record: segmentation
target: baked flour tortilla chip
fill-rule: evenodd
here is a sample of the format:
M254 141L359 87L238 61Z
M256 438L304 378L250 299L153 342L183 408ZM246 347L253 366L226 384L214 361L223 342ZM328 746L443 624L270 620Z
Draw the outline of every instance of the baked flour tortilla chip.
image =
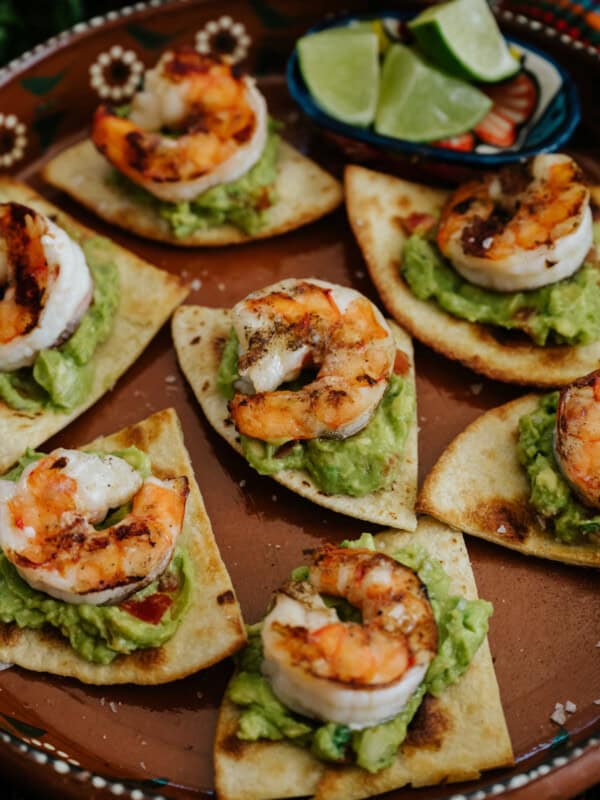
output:
M149 453L153 474L162 479L186 475L190 487L183 529L177 544L186 548L191 560L194 572L191 603L173 637L160 647L139 650L129 655L120 656L108 665L95 664L82 659L70 646L67 640L52 629L33 630L0 623L0 662L13 663L28 669L72 677L86 683L103 685L120 683L157 684L178 679L211 665L236 651L245 643L246 637L241 614L229 576L221 558L183 439L178 417L173 409L165 409L139 423L108 436L99 438L87 445L86 449L112 451L134 446Z
M376 774L354 767L328 767L302 748L285 742L243 741L236 737L238 714L236 706L227 699L222 705L217 728L214 754L217 796L222 800L259 800L313 795L319 800L356 800L390 791L412 783L413 787L475 779L484 770L511 764L513 757L487 638L479 649L465 674L438 698L427 697L410 728L408 736L392 766ZM477 590L462 535L433 520L421 517L416 533L386 532L375 536L376 547L390 555L399 548L415 543L424 546L432 556L438 558L451 578L451 592L472 599L477 598Z
M552 387L566 384L600 366L600 341L588 345L542 347L513 336L493 327L469 322L450 315L432 301L423 301L416 298L400 275L402 252L406 237L401 221L412 213L438 214L449 193L356 166L348 166L345 175L346 203L350 222L367 264L372 279L387 310L413 336L449 358L460 361L475 371L495 379L520 384Z
M231 327L231 314L229 310L186 305L180 308L172 321L173 336L180 365L196 396L209 423L237 452L242 453L237 432L230 418L227 401L217 388L217 374L223 348ZM377 524L412 530L416 528L415 504L417 481L417 428L415 411L414 422L410 429L396 478L389 488L359 497L344 495L328 495L321 491L305 470L283 470L270 476L282 485L319 505L350 516ZM414 382L414 366L412 344L407 334L391 323L398 347L408 356L410 365L410 379Z
M268 224L254 235L248 235L230 224L216 226L194 232L186 237L176 237L167 223L151 205L138 202L127 195L112 181L113 167L96 149L91 140L86 140L67 148L46 164L42 175L49 183L62 190L104 219L144 237L184 247L230 245L273 236L300 227L325 215L341 204L343 195L341 186L337 180L285 142L281 141L278 163L278 176L275 187L278 200L269 211Z
M84 403L69 411L59 411L48 409L33 413L16 410L0 401L0 474L6 471L20 456L27 447L35 447L61 429L99 399L135 361L177 306L186 296L188 291L178 278L156 268L109 240L105 240L107 256L113 258L118 268L121 286L120 302L109 337L95 352L92 358L95 373L92 388ZM79 224L34 192L29 186L3 177L0 181L0 202L16 201L48 215L69 233L84 240L95 237L95 233Z
M539 401L539 396L530 394L484 413L455 438L441 456L424 482L418 501L418 509L460 530L526 554L582 566L600 567L600 546L591 542L584 544L568 544L561 542L545 531L537 513L529 502L530 488L526 472L519 462L517 452L519 418L533 411Z

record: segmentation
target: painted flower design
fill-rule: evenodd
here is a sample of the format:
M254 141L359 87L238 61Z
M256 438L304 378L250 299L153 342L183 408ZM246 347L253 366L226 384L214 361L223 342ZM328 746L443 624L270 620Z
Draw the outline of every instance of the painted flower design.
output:
M127 99L135 92L145 69L144 65L133 50L125 50L119 45L114 45L107 51L100 54L89 70L91 87L95 90L101 98L114 101L119 101Z
M218 19L209 21L196 35L195 42L196 50L202 54L213 54L218 55L231 63L236 63L246 57L251 40L243 24L235 21L229 16L222 16Z
M15 163L22 159L27 145L26 126L13 114L5 114L0 111L0 167L10 167Z

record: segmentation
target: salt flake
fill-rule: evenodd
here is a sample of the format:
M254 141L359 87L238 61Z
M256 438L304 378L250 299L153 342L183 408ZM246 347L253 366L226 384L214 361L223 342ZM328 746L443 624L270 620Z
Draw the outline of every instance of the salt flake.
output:
M562 703L556 703L554 711L550 717L551 721L552 721L559 725L563 725L566 721L566 715L564 707Z

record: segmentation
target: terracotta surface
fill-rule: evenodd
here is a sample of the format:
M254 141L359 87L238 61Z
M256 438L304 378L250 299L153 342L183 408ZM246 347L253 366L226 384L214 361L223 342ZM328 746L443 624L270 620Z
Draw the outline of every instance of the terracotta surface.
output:
M103 224L39 182L36 175L43 160L81 134L97 101L88 84L88 65L114 41L135 49L148 65L154 62L161 47L142 48L124 26L136 24L177 41L188 41L203 23L224 13L224 4L180 2L111 23L107 29L81 34L74 42L0 84L1 108L16 113L27 124L59 112L54 143L42 154L32 133L24 167L13 170L70 213L163 268L201 282L187 302L228 307L251 290L286 277L316 276L351 285L376 299L342 210L307 228L270 241L221 250L182 251L136 239ZM393 792L393 798L440 798L499 782L562 752L549 749L560 730L549 718L557 701L572 700L578 707L565 724L574 743L600 730L600 658L600 610L597 573L527 558L472 538L467 541L480 594L495 603L489 638L518 766L514 770L487 774L479 784ZM247 622L261 616L270 593L303 558L303 551L325 541L339 541L373 527L315 507L255 472L208 427L178 367L167 327L124 378L96 406L46 445L74 446L134 422L167 405L176 407L220 549L235 585ZM94 773L170 797L208 797L212 789L211 747L216 711L231 665L225 662L188 679L165 687L88 688L74 682L12 669L0 672L0 726L21 737L7 716L47 731L41 738ZM423 476L452 437L482 411L518 395L516 388L492 383L416 345L421 472ZM266 3L227 3L227 13L245 23L256 42L252 53L259 71L280 67L293 37L322 14L317 3L298 2L268 6L281 17L265 15ZM41 766L13 748L0 744L0 769L44 789L44 797L114 797L90 783L89 775L61 776L48 764ZM594 748L572 763L513 794L521 800L564 797L600 779L600 749ZM274 115L288 122L285 134L335 173L341 166L336 156L300 118L290 102L281 76L261 81ZM65 74L48 99L35 95L20 84L22 75L51 76ZM597 122L590 113L576 143L592 167L600 151L591 148ZM591 67L580 61L575 73L592 81ZM575 65L573 52L562 49L555 56ZM262 21L252 8L262 9Z

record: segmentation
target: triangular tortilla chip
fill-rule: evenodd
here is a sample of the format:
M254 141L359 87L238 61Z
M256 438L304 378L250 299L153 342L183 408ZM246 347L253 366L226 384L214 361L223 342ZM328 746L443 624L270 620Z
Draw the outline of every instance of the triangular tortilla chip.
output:
M28 669L76 678L82 682L101 685L121 683L158 684L178 679L214 664L239 649L246 640L242 617L229 576L219 553L211 526L184 442L179 421L174 409L166 409L137 424L92 442L87 447L94 450L113 451L134 445L149 454L154 475L161 478L187 476L190 488L183 530L177 544L186 548L192 562L194 575L191 603L173 637L160 647L139 650L129 655L122 655L108 666L85 661L71 648L66 639L52 629L33 630L0 623L0 662L13 663Z
M20 456L27 447L35 447L61 429L99 399L135 361L174 310L189 293L179 278L158 269L105 238L107 256L113 258L119 270L120 284L120 302L109 337L93 354L94 380L90 393L83 404L67 412L48 409L35 413L17 411L0 401L0 473L6 471ZM93 231L79 224L37 194L30 187L3 177L0 181L0 202L15 201L29 206L52 217L58 225L75 237L87 239L98 236Z
M518 424L520 417L533 411L540 397L528 395L484 413L455 438L441 456L424 482L418 501L418 509L462 531L527 554L582 566L600 567L600 546L590 541L585 544L568 544L561 542L544 530L537 512L529 503L530 485L525 471L519 462L517 454Z
M237 452L241 453L237 432L231 421L226 400L218 390L216 379L223 348L231 327L230 310L185 305L173 319L173 336L180 365L194 392L210 424ZM283 470L271 477L284 486L319 505L350 516L377 524L412 530L417 526L414 508L417 480L417 429L415 412L415 419L408 436L395 481L388 488L359 497L344 495L328 495L321 491L305 470ZM414 381L414 365L411 339L391 322L398 347L408 356L410 364L410 380Z
M443 205L448 193L356 166L348 166L345 175L345 190L349 220L366 261L372 279L386 308L393 317L416 338L450 358L460 361L475 371L494 379L521 384L553 387L566 384L600 366L600 341L588 345L540 347L524 340L512 341L501 329L464 321L447 313L433 302L417 300L400 274L402 251L406 236L400 221L414 212L437 214Z
M233 225L227 224L196 231L186 237L175 237L168 223L151 205L138 202L122 191L111 179L113 168L109 162L98 153L91 140L85 140L66 149L46 164L42 176L51 184L67 193L102 218L140 236L184 247L230 245L273 236L298 228L323 216L341 204L343 195L339 182L287 143L281 141L278 164L278 175L275 187L277 201L269 211L268 224L255 235L249 236Z
M465 674L438 698L427 698L409 730L409 735L392 766L376 774L354 767L327 767L301 748L284 742L242 741L236 737L238 710L228 699L223 702L217 727L214 754L217 793L221 800L262 800L313 795L319 800L356 800L396 789L411 783L414 787L474 779L484 770L511 764L513 756L487 639L479 649ZM438 558L451 578L451 592L471 599L477 597L477 591L462 535L431 519L421 518L416 533L385 532L376 536L377 548L391 554L397 549L414 543L424 546L432 556Z

